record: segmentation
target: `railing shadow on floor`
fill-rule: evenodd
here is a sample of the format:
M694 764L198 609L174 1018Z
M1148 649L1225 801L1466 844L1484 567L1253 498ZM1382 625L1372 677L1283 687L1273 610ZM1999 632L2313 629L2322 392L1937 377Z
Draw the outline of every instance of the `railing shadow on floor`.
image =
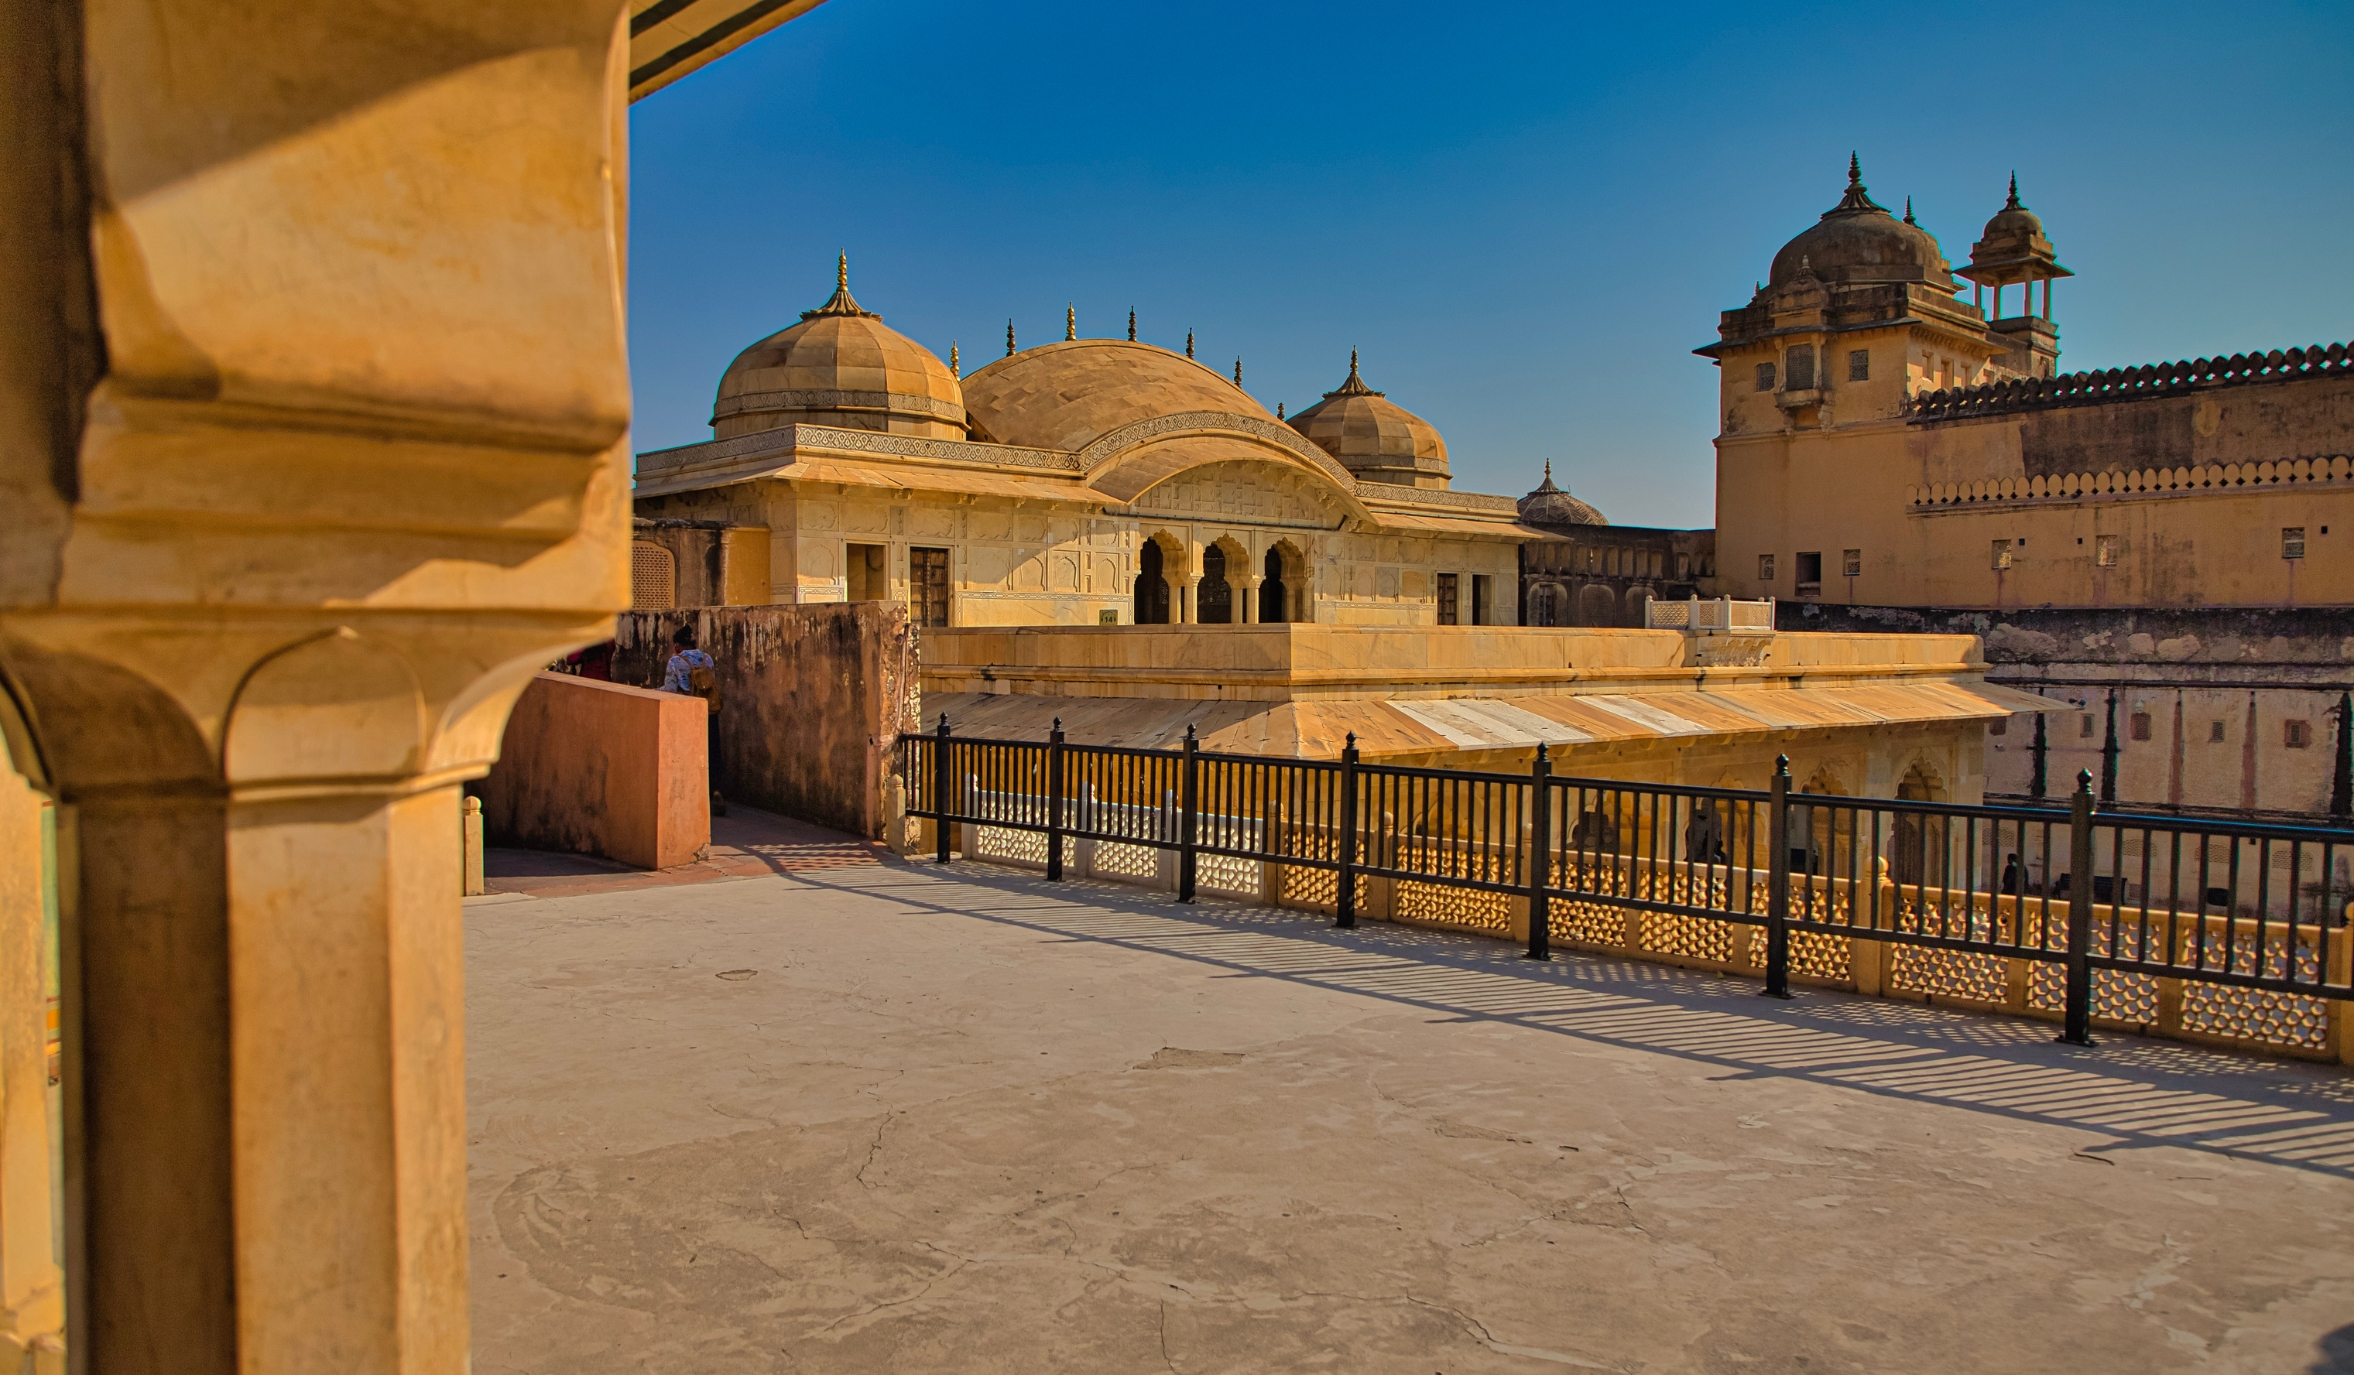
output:
M1792 1077L1858 1091L2110 1136L2078 1154L2167 1146L2354 1179L2354 1076L2336 1068L2115 1033L2089 1048L2054 1043L2050 1023L1811 989L1792 1002L1760 997L1757 981L1604 956L1565 954L1546 962L1523 959L1513 945L1473 935L1382 922L1338 932L1314 914L1206 899L1195 904L1123 884L1039 876L978 863L893 862L855 872L795 874L795 881L887 898L905 906L1200 963L1244 976L1281 978L1432 1013L1439 1022L1503 1021L1593 1042L1719 1066L1746 1078Z

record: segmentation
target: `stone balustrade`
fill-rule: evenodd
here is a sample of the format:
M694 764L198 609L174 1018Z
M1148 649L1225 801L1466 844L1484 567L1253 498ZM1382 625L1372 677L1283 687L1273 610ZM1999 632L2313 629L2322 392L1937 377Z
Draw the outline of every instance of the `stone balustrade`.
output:
M1915 508L1969 506L1998 502L2079 501L2088 499L2241 494L2299 486L2344 485L2354 478L2354 457L2342 454L2307 458L2046 476L1992 478L1966 483L1929 484L1912 488L1911 503Z

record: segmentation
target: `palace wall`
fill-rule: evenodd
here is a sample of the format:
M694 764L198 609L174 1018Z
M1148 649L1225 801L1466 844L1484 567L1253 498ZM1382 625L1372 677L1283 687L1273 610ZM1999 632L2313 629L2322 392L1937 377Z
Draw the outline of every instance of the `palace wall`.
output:
M2002 612L1783 604L1785 629L1973 633L1983 636L1991 681L2083 707L2079 713L2047 717L2040 765L2042 796L2058 799L2072 789L2079 769L2091 772L2097 791L2120 807L2245 812L2310 819L2343 807L2334 790L2350 745L2339 717L2344 694L2354 690L2354 608L2032 609ZM2022 718L1990 729L1986 767L1990 795L2036 796L2038 767L2034 722Z
M764 526L769 530L770 596L778 605L880 600L915 606L910 550L945 549L950 573L948 625L1013 626L1135 624L1137 581L1148 541L1159 543L1171 622L1199 623L1214 547L1224 560L1230 623L1256 622L1271 551L1287 571L1287 618L1337 625L1431 625L1439 622L1443 574L1457 578L1458 622L1470 624L1476 579L1486 579L1480 605L1486 624L1517 623L1517 549L1529 532L1498 521L1496 533L1425 533L1415 525L1447 522L1406 516L1397 528L1351 531L1346 511L1303 480L1261 463L1239 461L1196 468L1149 490L1130 506L805 482L761 481L638 499L639 515Z
M871 838L883 835L882 787L899 733L917 727L917 645L902 607L882 602L856 605L710 608L670 612L632 611L617 618L613 681L644 687L660 685L676 628L692 623L701 646L713 656L723 700L716 724L722 765L717 785L728 799Z
M699 699L555 673L540 673L525 690L505 725L498 762L478 786L487 838L494 843L601 856L641 869L662 869L690 862L710 842L710 802L706 759L706 705Z
M2354 603L2354 554L2332 555L2354 536L2354 471L2326 460L2354 449L2354 376L2319 369L2286 377L2193 382L2145 395L1992 408L1922 404L1911 419L1725 435L1718 441L1719 587L1732 595L1875 605L2002 609L2030 606L2277 606ZM1797 586L1801 555L1820 556L1824 576L1811 592ZM1841 572L1850 550L1858 553L1856 576Z

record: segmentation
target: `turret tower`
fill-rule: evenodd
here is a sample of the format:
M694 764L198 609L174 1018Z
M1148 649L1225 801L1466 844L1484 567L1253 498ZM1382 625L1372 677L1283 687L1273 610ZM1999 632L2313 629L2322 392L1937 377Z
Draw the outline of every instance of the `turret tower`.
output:
M1975 301L1984 310L1986 288L1993 288L1992 308L1987 310L1989 340L2009 347L1995 361L1997 366L2016 374L2035 377L2054 377L2059 349L2052 311L2051 289L2054 279L2075 275L2059 263L2039 218L2020 201L2014 172L2005 206L1987 223L1979 241L1973 245L1970 263L1956 274L1976 283ZM2005 287L2018 285L2018 315L2003 316ZM2035 287L2039 281L2043 286L2040 316L2036 310Z

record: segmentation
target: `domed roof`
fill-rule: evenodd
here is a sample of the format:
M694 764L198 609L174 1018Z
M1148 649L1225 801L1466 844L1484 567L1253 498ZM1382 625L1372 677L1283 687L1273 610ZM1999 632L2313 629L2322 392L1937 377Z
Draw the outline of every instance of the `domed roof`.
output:
M2020 201L2015 173L2011 176L2006 203L1987 223L1980 239L1973 246L1969 263L1960 270L1960 275L1984 285L2000 286L2023 280L2034 281L2075 275L2057 261L2052 243L2046 235L2042 221Z
M1773 259L1769 284L1780 287L1806 269L1827 282L1924 281L1944 289L1953 290L1949 267L1935 238L1915 224L1899 219L1872 201L1860 180L1860 163L1851 155L1849 182L1844 198L1813 225L1787 243Z
M2008 194L2005 206L1987 222L1981 238L1990 241L2011 237L2044 237L2044 227L2039 217L2023 205L2019 199L2015 172L2010 179Z
M801 314L801 322L748 347L728 366L719 387L711 424L720 439L802 423L949 439L965 438L966 416L962 389L954 373L927 349L883 325L881 317L860 307L848 293L846 255L838 262L837 291L824 305Z
M1149 344L1113 339L1069 339L999 358L964 379L964 396L974 436L1005 444L1076 452L1104 435L1130 424L1167 415L1205 411L1240 415L1273 423L1275 419L1242 389L1212 369L1178 353Z
M1542 484L1517 502L1519 517L1525 523L1543 526L1607 525L1608 521L1598 509L1555 486L1547 459Z
M1444 440L1433 426L1369 387L1359 376L1357 353L1352 349L1349 374L1338 389L1323 394L1325 399L1289 418L1289 425L1335 458L1361 480L1402 485L1445 488L1452 476Z

